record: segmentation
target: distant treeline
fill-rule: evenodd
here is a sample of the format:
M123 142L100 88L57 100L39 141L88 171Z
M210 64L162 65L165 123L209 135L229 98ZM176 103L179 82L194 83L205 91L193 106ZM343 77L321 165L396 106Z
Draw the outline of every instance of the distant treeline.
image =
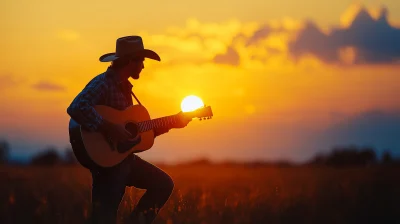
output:
M224 165L233 165L258 166L276 166L280 167L303 166L319 166L342 167L349 167L353 166L362 167L377 165L400 165L400 158L394 158L389 151L385 151L379 159L374 148L353 146L333 147L328 153L319 153L305 163L299 164L284 160L268 162L264 161L256 161L243 163L230 161L218 163ZM71 148L67 148L62 152L54 147L49 147L42 150L31 158L29 164L32 165L43 165L47 166L62 165L67 165L78 164L75 156ZM9 162L9 157L11 149L9 143L3 140L0 140L0 164L5 164ZM214 163L207 159L202 158L192 161L183 163L180 165L210 165Z
M62 152L55 147L50 146L41 150L36 154L32 157L28 163L31 165L47 165L51 166L51 165L74 164L78 163L74 154L71 148L67 148ZM9 143L5 140L0 140L0 164L5 164L9 163L18 164L18 162L12 161L10 159L11 147Z
M323 154L321 153L316 155L313 159L308 162L309 165L323 165L337 167L362 166L369 166L381 164L400 164L400 160L398 158L394 158L389 151L385 151L380 159L377 158L376 151L372 148L367 147L347 146L341 147L336 147L332 149L329 153Z
M47 149L42 151L42 152L37 154L31 158L31 165L50 165L48 166L57 165L67 165L78 164L78 162L73 152L70 148L65 149L63 154L60 153L57 149L53 148L47 148Z

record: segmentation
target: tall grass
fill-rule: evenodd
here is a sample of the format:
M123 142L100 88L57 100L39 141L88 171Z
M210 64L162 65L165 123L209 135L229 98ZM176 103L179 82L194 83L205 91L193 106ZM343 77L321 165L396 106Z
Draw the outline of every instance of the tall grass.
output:
M155 223L191 223L195 224L232 223L400 223L400 189L399 168L393 167L352 168L342 169L307 167L290 167L286 168L209 165L189 165L184 167L180 166L161 167L172 176L175 182L175 188L171 197L160 213ZM0 167L0 223L85 223L90 214L91 177L89 172L79 166L68 166L51 168L29 167ZM126 193L120 205L118 221L121 224L145 191L133 188L126 188Z

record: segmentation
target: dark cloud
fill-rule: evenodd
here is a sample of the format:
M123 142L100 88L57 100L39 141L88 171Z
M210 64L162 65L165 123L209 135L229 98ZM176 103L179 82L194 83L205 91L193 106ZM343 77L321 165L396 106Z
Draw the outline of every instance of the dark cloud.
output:
M217 63L223 64L238 65L240 61L240 57L237 51L232 47L228 47L227 51L223 54L220 54L215 56L213 61Z
M262 40L266 38L275 33L284 32L288 32L282 27L272 27L266 24L262 26L258 29L254 31L254 33L250 36L248 36L243 33L239 33L233 38L228 50L225 54L221 55L217 55L214 61L218 63L222 63L236 65L239 63L240 56L232 47L239 42L244 42L246 47L255 46ZM281 53L281 50L271 47L264 47L265 51L270 55ZM251 59L256 60L263 60L266 58L254 55L250 55Z
M34 88L38 90L47 91L64 91L65 89L65 87L57 84L46 81L42 81L32 86Z
M370 112L366 112L353 117L348 118L332 126L319 134L315 135L315 147L327 150L335 146L346 146L350 145L365 146L370 146L375 148L379 154L389 149L394 155L400 156L400 140L399 136L400 130L400 113L390 113L378 111L372 111Z
M296 40L289 44L289 50L296 58L304 54L312 54L327 62L340 62L340 56L339 51L347 47L351 47L355 48L355 54L353 63L357 64L374 63L392 63L400 60L400 29L392 26L387 22L388 14L387 9L382 9L378 19L373 19L365 9L361 9L348 28L336 28L329 34L325 34L319 30L315 24L310 22L300 32Z
M273 30L270 26L266 25L255 31L255 32L247 41L246 45L248 46L256 43L261 39L262 39L270 35Z

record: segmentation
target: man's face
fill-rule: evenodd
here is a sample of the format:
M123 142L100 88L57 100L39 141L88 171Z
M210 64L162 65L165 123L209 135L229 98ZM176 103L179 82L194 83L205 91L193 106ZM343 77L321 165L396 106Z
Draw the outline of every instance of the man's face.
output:
M139 79L139 76L141 72L144 67L144 58L142 59L132 61L129 65L130 67L130 76L134 79Z

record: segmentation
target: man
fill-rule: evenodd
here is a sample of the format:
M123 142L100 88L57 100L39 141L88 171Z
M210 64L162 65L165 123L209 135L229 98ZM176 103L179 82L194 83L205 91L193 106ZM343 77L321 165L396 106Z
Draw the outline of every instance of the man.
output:
M132 135L121 125L114 124L101 117L94 109L93 105L106 105L122 111L133 104L131 93L132 85L127 78L139 79L140 73L144 67L143 62L145 58L161 61L159 55L152 50L144 49L142 38L138 36L127 36L116 39L116 53L108 53L100 57L100 62L112 62L107 71L93 78L76 97L66 111L71 118L87 130L104 133L115 141L127 141ZM172 192L174 185L170 176L157 167L145 161L136 155L132 154L119 164L110 168L103 168L86 166L92 173L92 223L115 223L120 202L125 192L125 186L132 186L147 190L130 216L130 223L152 223L156 217L159 211L169 198ZM183 128L191 121L182 117L181 121L173 127L154 129L154 137L168 132L172 128Z

